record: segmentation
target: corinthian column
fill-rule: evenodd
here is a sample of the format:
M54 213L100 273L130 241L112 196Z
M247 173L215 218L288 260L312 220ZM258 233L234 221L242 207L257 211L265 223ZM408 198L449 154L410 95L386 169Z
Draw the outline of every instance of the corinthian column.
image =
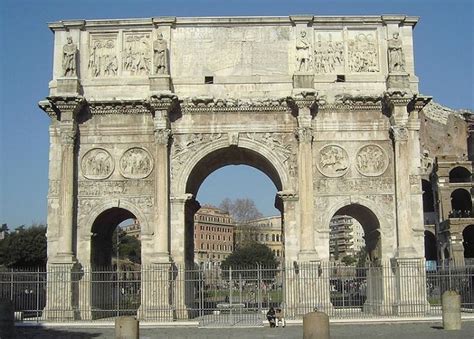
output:
M309 93L289 100L288 104L297 114L298 127L296 132L296 136L298 140L298 187L300 219L300 250L298 256L298 261L314 261L318 255L315 250L314 237L314 208L313 187L312 144L313 140L312 119L312 110L314 107L316 98L314 93Z
M153 228L151 232L153 235L153 244L154 252L151 261L153 263L170 263L170 250L169 246L170 240L169 234L170 220L169 209L170 211L169 200L169 143L171 135L170 123L168 115L176 101L176 96L169 94L161 94L159 95L153 95L149 100L149 104L153 115L155 143L155 153L154 157L155 165L155 208Z
M60 185L59 192L60 214L59 218L60 222L59 237L59 242L61 245L53 261L58 262L74 262L74 247L73 249L74 235L74 172L76 157L75 152L76 148L77 128L76 116L84 104L84 99L81 97L51 97L47 98L56 112L59 122L61 158L60 169Z

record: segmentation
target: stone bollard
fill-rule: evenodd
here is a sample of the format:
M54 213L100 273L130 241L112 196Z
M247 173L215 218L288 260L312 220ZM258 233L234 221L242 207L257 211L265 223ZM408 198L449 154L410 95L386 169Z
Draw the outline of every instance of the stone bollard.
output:
M442 296L442 310L443 328L446 330L461 330L461 312L460 308L461 304L461 298L459 294L455 291L445 291Z
M328 315L322 312L311 312L304 315L303 320L303 339L329 339L330 337L329 323L329 319Z
M131 316L122 316L116 318L115 323L115 339L139 339L139 321L135 317Z
M6 299L0 299L0 338L15 338L14 315L13 306L10 300Z

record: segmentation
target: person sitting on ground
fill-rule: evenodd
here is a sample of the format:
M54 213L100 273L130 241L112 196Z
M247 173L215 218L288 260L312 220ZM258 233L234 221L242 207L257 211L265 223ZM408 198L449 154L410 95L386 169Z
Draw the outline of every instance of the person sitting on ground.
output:
M273 307L270 307L270 308L266 315L269 322L271 328L274 328L276 325L275 320L276 316L275 315L275 311Z
M283 312L281 308L276 308L275 312L276 320L276 327L278 327L280 323L283 328L284 328L286 324L284 317Z

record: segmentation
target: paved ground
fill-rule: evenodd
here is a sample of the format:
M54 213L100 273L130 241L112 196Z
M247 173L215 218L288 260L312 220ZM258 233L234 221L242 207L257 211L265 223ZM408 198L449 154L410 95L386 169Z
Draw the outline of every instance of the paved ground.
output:
M474 338L474 321L463 322L462 331L444 331L439 323L380 324L351 324L347 325L331 324L331 338L396 338L411 339L464 338ZM232 328L210 329L176 327L172 328L144 328L140 330L140 339L164 338L183 339L232 339L261 338L302 339L304 330L301 326L288 326L284 329L280 328L271 329L267 327L255 328ZM71 339L102 338L114 339L114 328L108 328L17 328L18 338L60 338Z

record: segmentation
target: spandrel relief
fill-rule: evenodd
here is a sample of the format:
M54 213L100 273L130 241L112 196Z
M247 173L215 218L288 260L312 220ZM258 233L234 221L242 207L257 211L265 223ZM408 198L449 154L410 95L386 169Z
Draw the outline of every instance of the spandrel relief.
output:
M82 158L81 165L82 174L85 178L99 180L108 178L112 173L114 169L114 161L110 153L103 149L97 148L89 150Z
M338 177L344 175L347 171L349 167L349 159L346 151L341 147L337 145L327 145L320 150L319 155L317 161L317 166L321 173L326 176L331 177Z
M363 32L349 32L349 39L347 43L348 47L348 61L349 71L353 73L370 72L379 72L379 60L378 45L376 35L376 31L367 31Z
M89 59L88 64L89 74L93 77L110 77L117 76L118 72L118 66L119 66L116 48L117 43L115 34L114 36L91 37L89 49Z
M376 145L366 145L361 148L358 152L356 158L356 167L359 172L363 175L368 176L379 176L384 173L388 166L388 158L384 150L380 146Z
M314 63L315 73L337 73L344 74L344 45L341 32L315 32Z
M151 40L151 33L138 33L140 34L125 33L123 41L123 51L122 55L123 73L125 75L146 75L150 74L151 68L152 53Z
M126 151L122 156L120 160L120 172L124 177L136 179L143 178L147 177L151 172L153 168L153 163L151 155L144 149L135 147Z

